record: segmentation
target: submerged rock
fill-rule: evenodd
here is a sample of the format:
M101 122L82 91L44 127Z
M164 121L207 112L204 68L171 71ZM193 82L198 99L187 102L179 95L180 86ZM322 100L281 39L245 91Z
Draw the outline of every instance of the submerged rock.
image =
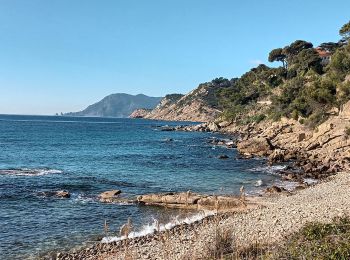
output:
M64 190L61 190L57 191L49 191L39 192L38 194L39 196L50 197L66 198L70 198L70 196L71 196L69 192Z

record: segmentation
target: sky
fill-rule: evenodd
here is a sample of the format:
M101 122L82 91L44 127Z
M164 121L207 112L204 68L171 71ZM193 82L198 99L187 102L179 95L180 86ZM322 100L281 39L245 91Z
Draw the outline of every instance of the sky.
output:
M338 32L341 26L350 20L350 0L317 1L308 0L126 0L0 0L0 114L36 114L49 115L59 112L78 111L112 93L146 94L152 96L163 96L170 93L187 93L202 83L221 76L228 78L238 77L259 63L270 65L267 61L269 51L275 48L285 46L298 39L310 41L315 45L329 41L336 41L340 39Z

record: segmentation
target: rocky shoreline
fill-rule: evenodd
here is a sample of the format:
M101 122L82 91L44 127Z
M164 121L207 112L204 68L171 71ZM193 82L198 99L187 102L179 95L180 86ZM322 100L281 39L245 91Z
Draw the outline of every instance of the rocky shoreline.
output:
M218 201L225 204L225 210L213 217L209 217L191 224L180 225L163 232L156 232L151 235L109 243L99 243L89 248L85 248L73 253L61 253L44 259L167 259L200 259L207 254L207 250L212 243L218 228L232 230L236 244L247 244L261 241L276 242L292 232L297 230L308 221L330 221L335 216L349 214L350 205L348 201L350 177L346 172L350 169L349 165L350 159L350 139L347 134L347 128L350 123L350 102L343 111L337 116L332 117L314 129L309 129L297 121L289 119L283 119L278 122L264 122L260 124L253 123L246 126L239 126L226 122L212 122L191 126L161 127L160 131L186 131L219 132L236 136L230 140L213 139L209 141L213 145L221 145L230 148L237 148L243 158L250 158L255 156L267 157L270 165L283 162L292 162L289 166L278 172L283 180L290 181L295 181L299 183L293 193L287 192L281 187L274 186L266 189L267 194L259 198L250 197L244 202L238 197L206 197L202 195L185 193L173 194L148 194L141 196L137 199L138 203L155 206L163 206L173 208L209 209L219 211L217 205ZM311 187L304 181L308 178L316 179L321 183ZM278 196L274 193L283 194Z
M350 176L346 171L327 178L316 185L307 189L281 195L266 196L260 202L259 206L241 212L218 214L190 224L183 224L166 231L160 232L145 236L116 242L96 244L73 253L60 253L52 256L48 256L44 259L202 259L208 256L213 248L218 232L228 231L236 247L242 247L257 243L275 243L284 239L307 223L313 221L329 222L335 217L350 215L350 191L349 187Z

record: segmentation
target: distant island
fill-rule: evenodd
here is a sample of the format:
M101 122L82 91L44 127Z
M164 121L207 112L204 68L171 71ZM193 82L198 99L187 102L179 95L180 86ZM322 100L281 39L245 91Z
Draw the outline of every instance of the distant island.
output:
M151 109L155 108L162 99L162 97L153 97L147 96L143 94L133 95L122 93L118 93L116 94L112 94L105 97L98 102L89 106L85 109L81 111L77 112L71 112L63 114L65 116L80 116L103 117L109 117L124 118L128 117L134 110L142 108L145 109Z

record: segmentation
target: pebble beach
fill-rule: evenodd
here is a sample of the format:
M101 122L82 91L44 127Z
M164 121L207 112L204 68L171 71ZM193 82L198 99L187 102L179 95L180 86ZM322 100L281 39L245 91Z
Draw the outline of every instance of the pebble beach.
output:
M224 232L230 236L236 246L248 246L255 243L273 243L282 241L292 233L297 231L304 225L310 222L330 222L334 218L349 215L350 211L350 188L350 175L346 172L342 172L330 177L319 183L306 189L293 192L266 196L262 197L258 207L241 212L220 214L212 216L191 224L178 226L168 231L160 232L147 236L111 243L99 243L93 246L69 253L60 253L54 257L60 259L177 259L204 259L214 247L218 232Z

